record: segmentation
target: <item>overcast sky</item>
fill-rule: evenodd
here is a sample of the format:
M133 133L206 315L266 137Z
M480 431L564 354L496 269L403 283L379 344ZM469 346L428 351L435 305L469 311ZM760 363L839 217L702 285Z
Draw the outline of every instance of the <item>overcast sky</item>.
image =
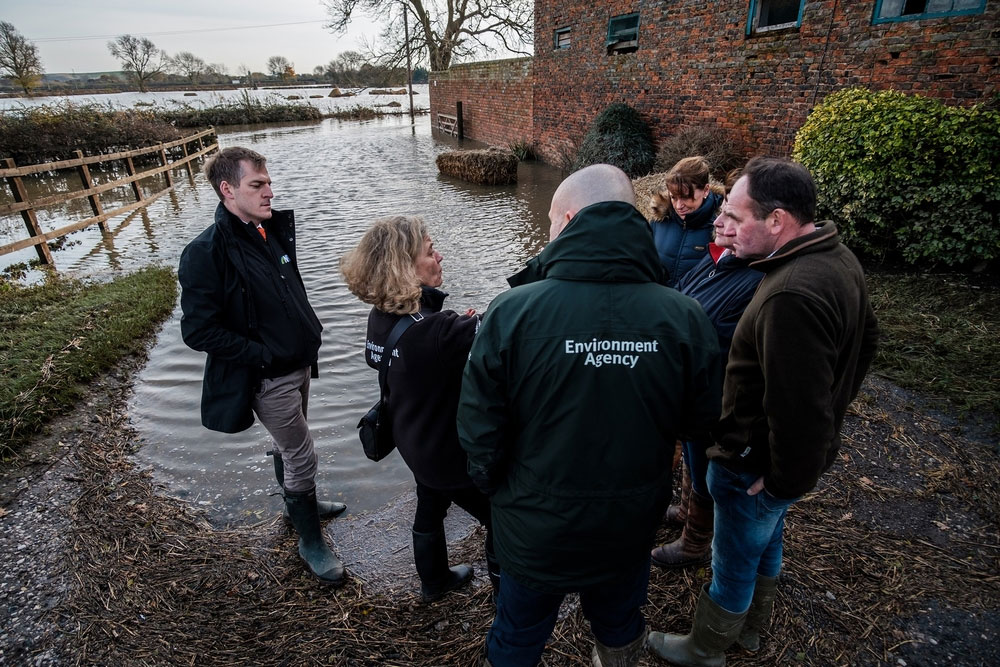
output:
M360 50L362 38L375 39L378 29L368 17L357 16L348 32L337 37L322 26L327 14L319 0L0 0L0 20L12 23L19 32L37 45L46 73L118 71L121 65L108 53L107 42L121 33L147 37L172 56L182 51L189 51L209 63L224 63L232 75L243 65L254 71L265 71L265 62L270 56L281 55L293 62L297 72L311 72L315 66L327 63L343 51Z

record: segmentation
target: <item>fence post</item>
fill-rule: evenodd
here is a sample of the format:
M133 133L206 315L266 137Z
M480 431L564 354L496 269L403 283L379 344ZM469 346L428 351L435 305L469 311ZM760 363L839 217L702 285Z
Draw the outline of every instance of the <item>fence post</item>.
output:
M456 117L457 115L456 124L457 138L463 141L464 137L463 106L462 101L456 101Z
M44 235L39 225L33 207L21 212L29 237L36 238ZM20 176L6 177L6 179L11 189L15 202L20 203L28 201L27 193ZM41 262L50 266L54 264L51 252L46 241L42 241L34 246ZM10 169L17 168L14 160L10 158L5 158L5 166Z
M159 152L162 166L167 167L169 164L165 149L162 142L159 145ZM173 182L172 175L168 169L163 172L166 178L167 183L169 187L173 187Z
M194 174L189 157L188 149L186 143L181 145L183 150L184 162L186 168L190 179L194 179Z
M141 187L138 180L132 180L131 185L137 202L141 202L144 198ZM131 157L126 157L126 166L127 172L130 177L134 177L136 174L134 163Z
M77 165L77 170L85 190L91 189L93 185L88 166L84 164ZM93 212L95 216L102 216L103 212L98 195L93 194L87 195ZM102 233L108 233L107 222L102 220L98 223ZM84 156L81 150L74 151L78 159L83 160Z

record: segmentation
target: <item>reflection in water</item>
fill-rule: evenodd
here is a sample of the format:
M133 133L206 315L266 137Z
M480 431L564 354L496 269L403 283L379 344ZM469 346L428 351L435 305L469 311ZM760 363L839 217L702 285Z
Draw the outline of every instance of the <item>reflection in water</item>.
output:
M472 185L439 176L433 160L440 151L453 149L454 141L432 139L426 116L414 130L403 117L359 123L330 120L307 126L255 129L221 135L221 145L249 145L266 156L275 191L274 207L295 209L300 267L312 303L325 327L319 361L321 378L313 381L309 412L320 461L317 482L324 493L349 503L351 513L377 508L412 485L412 477L396 454L377 464L364 458L355 430L358 419L377 397L377 376L364 363L362 348L368 308L348 292L337 269L339 257L355 244L374 217L401 213L424 216L442 254L449 309L486 308L492 298L506 287L505 278L541 249L547 239L549 200L561 174L542 164L521 165L518 185L494 187ZM225 435L200 427L199 406L204 355L188 349L180 339L179 307L166 323L137 382L129 413L144 443L136 458L174 493L206 509L219 524L259 517L280 507L280 499L267 497L277 489L265 452L270 446L265 432L257 425L242 434ZM113 235L103 240L96 227L76 234L82 242L57 252L56 263L62 270L87 274L157 263L175 266L183 246L212 222L217 196L202 175L193 183L175 173L176 191L140 213L142 224L112 222Z

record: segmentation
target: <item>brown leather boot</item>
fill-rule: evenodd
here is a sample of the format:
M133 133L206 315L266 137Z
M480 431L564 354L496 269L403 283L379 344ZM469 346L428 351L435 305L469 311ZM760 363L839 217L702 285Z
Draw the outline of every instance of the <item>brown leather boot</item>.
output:
M669 506L664 515L664 522L669 525L683 526L686 524L691 487L690 469L684 464L682 464L682 482L680 499L677 504Z
M714 503L711 497L703 496L692 490L688 504L687 520L680 537L673 542L653 549L651 553L652 562L660 567L669 568L681 568L711 561L711 550L714 520Z

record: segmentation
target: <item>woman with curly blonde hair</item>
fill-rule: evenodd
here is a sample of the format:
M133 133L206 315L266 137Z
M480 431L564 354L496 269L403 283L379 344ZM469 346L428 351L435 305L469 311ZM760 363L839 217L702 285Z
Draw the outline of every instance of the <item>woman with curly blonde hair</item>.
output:
M436 251L423 221L415 216L395 216L376 220L354 249L341 258L341 270L352 293L373 307L369 314L365 355L368 365L377 370L383 353L392 353L385 384L383 409L390 413L395 444L416 480L417 507L413 525L414 560L421 583L421 598L427 603L471 581L473 571L466 564L449 567L443 520L453 502L486 526L486 560L494 591L498 584L499 569L493 557L489 500L473 484L467 473L467 458L457 439L456 416L462 373L480 320L473 309L462 315L442 308L446 293L438 289L442 283L441 254ZM411 317L414 321L399 339L394 351L384 350L387 339L401 317Z

